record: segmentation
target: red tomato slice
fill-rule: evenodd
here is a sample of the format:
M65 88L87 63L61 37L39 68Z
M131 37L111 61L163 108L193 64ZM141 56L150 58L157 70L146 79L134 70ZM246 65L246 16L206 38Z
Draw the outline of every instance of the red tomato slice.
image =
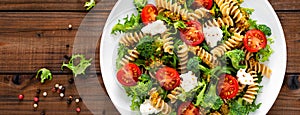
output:
M180 29L180 35L182 40L187 44L192 46L196 46L200 44L204 41L204 36L201 23L200 22L191 20L192 21L186 22L187 27L184 29Z
M196 0L193 2L193 6L196 8L204 7L209 10L212 8L213 4L213 0Z
M137 84L138 78L140 75L141 77L141 72L139 68L136 64L132 63L128 63L117 72L117 79L119 82L120 83L125 86L133 86Z
M267 43L267 39L264 33L259 30L253 29L255 30L251 30L247 31L245 36L243 40L244 45L246 49L250 52L257 52L261 49L265 48Z
M222 75L219 80L218 84L218 88L217 88L219 95L222 99L230 99L236 96L238 92L238 82L235 77L231 76L233 75L225 74L227 75Z
M180 85L180 79L179 74L175 69L168 67L164 67L160 69L156 72L156 78L158 81L161 87L162 87L166 90L172 90Z
M151 4L147 4L142 10L141 15L142 22L146 25L151 22L155 21L156 19L157 14L158 16L158 11L156 7L155 6Z
M194 106L191 102L185 102L181 104L178 109L177 114L178 115L200 115L199 110L199 109Z

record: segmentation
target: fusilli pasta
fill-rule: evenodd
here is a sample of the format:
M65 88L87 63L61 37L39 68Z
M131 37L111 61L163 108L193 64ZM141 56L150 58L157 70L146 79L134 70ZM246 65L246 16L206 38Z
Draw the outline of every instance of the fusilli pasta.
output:
M164 101L159 94L156 89L157 88L152 88L149 92L149 97L150 95L149 99L152 106L158 110L162 112L162 114L169 114L171 111L171 107L165 102Z
M137 59L139 55L139 53L136 49L135 47L133 50L128 50L128 54L123 57L120 62L122 66L123 66L128 63L130 62L128 61L135 61L135 59Z
M252 70L258 72L256 73L261 73L262 75L267 77L270 78L272 71L270 68L265 65L260 63L256 61L252 58L246 61L245 62L246 65L248 69L246 70L250 71Z
M222 57L220 56L224 55L224 53L233 49L237 47L241 44L244 37L238 33L234 33L234 35L229 39L222 44L218 46L211 50L212 55L218 57Z
M184 42L183 44L178 46L177 55L179 59L179 69L181 74L185 73L187 72L187 68L188 58L189 57L188 54L188 47Z
M174 44L173 39L175 38L171 37L170 38L170 33L164 33L163 35L162 33L163 46L164 52L166 52L170 54L173 54L174 47L173 42Z
M205 51L202 47L197 46L195 47L191 47L189 48L192 53L193 51L193 53L201 58L202 61L203 59L204 63L206 63L210 68L214 68L219 65L219 61L215 58L217 57L212 56L209 52Z
M131 46L140 41L140 39L144 37L146 35L141 32L135 32L133 33L128 33L123 36L120 40L119 43L120 43L126 46Z
M250 71L249 73L251 74L254 79L254 84L248 86L246 92L242 98L242 99L251 104L252 104L253 100L254 102L255 97L258 93L259 88L258 86L259 84L257 82L258 79L255 71Z
M172 90L170 94L169 94L166 96L170 99L171 103L175 103L177 99L177 96L182 93L182 90L180 90L180 87L176 87L176 88Z

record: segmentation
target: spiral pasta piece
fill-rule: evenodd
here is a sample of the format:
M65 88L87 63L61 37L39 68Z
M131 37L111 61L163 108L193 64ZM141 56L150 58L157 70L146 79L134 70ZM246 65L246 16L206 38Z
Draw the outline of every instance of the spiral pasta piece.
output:
M187 72L188 55L188 47L184 42L183 44L178 46L177 57L178 55L179 61L179 69L181 74L183 74Z
M131 46L140 41L140 39L144 37L146 35L141 32L135 32L133 33L128 33L123 36L120 40L119 43L120 43L126 46Z
M241 44L244 37L241 35L237 33L233 33L235 34L229 39L222 44L218 46L211 50L212 55L218 57L222 57L220 56L224 55L224 53L233 49L237 47Z
M246 61L245 60L246 67L247 65L247 70L250 71L252 70L258 72L256 73L261 73L262 75L267 77L270 78L272 71L270 68L265 65L258 62L252 58L250 59Z
M172 11L174 13L181 15L183 20L186 20L188 17L188 11L186 9L182 9L181 6L176 3L172 4L172 1L162 0L154 0L156 1L156 5L158 8L159 9L166 9Z
M171 111L172 110L170 106L165 102L164 101L159 95L159 94L156 89L157 88L152 88L149 92L148 94L151 96L149 97L150 103L153 107L162 112L162 114L169 114Z
M200 59L204 61L204 63L206 63L210 68L214 68L220 64L216 57L212 56L209 52L205 51L206 50L201 47L197 46L195 47L190 47L189 50L196 55L200 57Z
M212 19L207 21L204 25L206 27L217 26L221 28L223 26L234 26L234 23L231 17L227 16L226 17L220 18L220 17L216 19Z
M259 86L258 88L259 84L257 82L258 79L255 71L250 71L249 73L251 74L254 79L254 84L248 86L246 92L243 96L242 99L251 104L252 104L252 103L256 97L257 93L258 95Z
M245 47L242 47L241 50L243 50L245 54L245 60L249 60L254 54L253 53L248 51Z
M202 19L200 18L208 17L209 10L208 10L205 8L199 8L194 11L195 12L188 13L188 19L193 20Z
M169 37L170 35L170 33L164 33L162 34L163 46L164 52L166 52L170 54L173 54L174 47L173 43L174 44L173 40L175 39L173 37Z
M219 8L220 8L220 10L223 16L230 16L234 19L236 23L241 22L239 21L243 20L244 17L240 9L239 8L238 3L232 0L214 0Z
M177 100L177 96L181 94L182 93L182 89L181 91L180 87L177 87L171 91L171 92L166 96L170 99L171 103L175 103Z
M139 53L136 49L135 47L133 50L128 50L128 54L126 55L121 59L120 64L123 66L131 61L135 61L135 59L137 59L139 55Z

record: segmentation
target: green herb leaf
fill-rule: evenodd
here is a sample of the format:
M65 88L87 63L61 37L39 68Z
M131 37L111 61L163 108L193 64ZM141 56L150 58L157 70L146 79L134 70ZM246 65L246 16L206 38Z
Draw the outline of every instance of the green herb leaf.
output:
M257 30L258 29L263 32L266 36L270 36L272 34L271 30L267 25L261 24L257 26Z
M84 55L79 55L79 54L77 55L73 55L69 61L68 65L67 63L66 65L63 61L63 65L61 67L62 71L64 66L65 67L66 67L70 69L70 71L71 69L75 77L80 74L85 74L85 72L86 68L90 66L91 64L91 60L93 59L86 60ZM79 64L75 65L74 62L75 58L76 59L79 58L80 58Z
M252 8L241 8L241 10L242 10L248 14L251 15L255 10Z
M244 103L242 98L239 98L235 100L232 100L229 104L230 109L229 114L232 115L246 115L250 113L248 112L253 112L259 108L261 104L262 103L257 104L257 105L254 103L250 104L248 103Z
M89 2L85 2L84 8L85 6L87 11L88 10L89 10L95 6L96 4L95 0L90 0Z
M125 87L124 85L124 88L128 96L132 97L131 103L132 101L130 108L131 106L131 110L139 110L140 105L142 104L148 95L148 90L149 92L152 87L152 83L153 84L151 80L151 77L150 76L146 74L142 74L139 78L139 80L141 81L137 82L137 85L129 87Z
M142 10L145 6L147 4L147 0L134 0L133 2L136 7L138 12L141 12Z
M274 40L272 38L268 38L268 42L266 47L265 48L258 51L255 55L256 59L260 61L260 62L264 62L269 60L270 56L272 55L274 51L270 46L270 45L274 43Z
M116 34L118 32L127 32L136 30L141 28L140 17L140 15L135 16L133 13L129 19L129 16L125 17L124 19L123 17L124 23L122 23L124 24L120 23L120 19L118 22L112 29L111 35L112 34Z
M245 54L243 50L242 50L234 49L236 50L229 51L225 53L225 56L231 59L232 66L236 69L238 70L238 69L242 68L246 68L246 66L244 65L240 65L240 62L244 60L245 58Z
M37 78L38 78L40 74L40 77L41 81L39 82L44 83L46 79L51 80L52 80L52 75L51 71L45 68L43 68L37 71L36 79Z

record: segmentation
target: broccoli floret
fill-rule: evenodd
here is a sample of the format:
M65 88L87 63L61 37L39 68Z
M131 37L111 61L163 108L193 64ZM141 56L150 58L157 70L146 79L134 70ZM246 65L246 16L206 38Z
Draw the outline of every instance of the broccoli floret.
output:
M225 56L229 58L230 58L232 65L235 69L246 68L246 66L244 65L240 65L240 62L244 60L245 59L245 55L244 51L236 49L236 50L229 51L225 53Z
M258 24L257 29L258 29L264 33L265 35L270 36L272 34L271 29L267 26L263 24L259 25Z
M206 86L204 86L204 87L200 92L197 97L197 99L195 105L196 106L200 105L204 108L212 108L214 110L218 110L221 106L223 103L222 99L215 93L217 93L216 89L216 85L218 84L215 83L211 83L205 94L204 93Z
M156 52L158 48L158 46L156 46L154 42L156 41L149 36L145 36L145 37L141 39L141 41L136 45L137 51L141 54L139 55L145 59L151 59L152 56L156 55Z
M196 57L194 57L190 59L189 60L187 64L187 68L190 72L191 71L196 74L199 74L200 70L204 72L204 74L208 75L210 73L210 69L209 69L206 67L200 64L202 62L200 58L201 57L194 56Z

